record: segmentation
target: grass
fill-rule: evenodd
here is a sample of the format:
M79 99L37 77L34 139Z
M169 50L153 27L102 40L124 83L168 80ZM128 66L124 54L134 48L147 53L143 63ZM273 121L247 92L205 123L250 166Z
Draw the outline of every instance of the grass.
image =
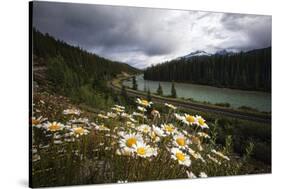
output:
M149 106L147 101L141 100L134 104L134 108L127 108L120 106L115 106L109 111L104 111L82 105L79 111L78 104L74 104L66 97L39 92L34 94L33 103L34 116L31 128L33 132L32 165L33 187L85 184L127 182L168 179L191 178L193 174L198 177L206 175L211 176L221 176L269 172L264 166L251 163L254 150L251 141L245 144L244 152L240 154L234 152L233 138L229 136L224 138L224 142L219 142L221 139L216 128L223 124L210 114L206 115L200 113L207 121L201 120L199 125L200 117L192 117L188 120L184 113L195 115L195 112L176 109L162 105L153 105ZM132 135L140 136L132 146L128 146L128 138ZM62 124L61 130L56 127L50 127L54 121ZM183 142L177 142L177 137L185 140L184 146L178 145ZM68 109L68 114L62 113ZM168 129L169 124L174 129ZM145 113L139 110L146 109ZM258 135L264 136L261 131ZM145 148L145 152L140 148Z

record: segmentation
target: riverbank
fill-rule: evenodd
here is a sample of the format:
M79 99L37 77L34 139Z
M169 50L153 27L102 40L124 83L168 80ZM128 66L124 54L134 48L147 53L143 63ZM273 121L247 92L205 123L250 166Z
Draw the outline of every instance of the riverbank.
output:
M272 94L258 91L247 91L235 89L224 88L220 88L212 86L201 85L188 83L182 83L174 82L176 91L177 93L177 97L201 103L224 104L228 103L230 108L236 109L247 106L252 109L255 109L261 112L271 112L271 95ZM149 88L151 93L156 93L156 90L160 84L162 88L163 92L163 96L171 96L171 88L172 82L168 82L145 80L141 75L137 75L136 79L138 86L138 90L143 91L147 91ZM130 77L128 80L122 81L124 85L130 88L132 87L132 80Z
M220 114L224 116L237 118L247 120L255 121L259 121L267 123L271 123L271 113L264 113L256 111L252 111L248 110L247 111L239 110L234 109L220 106L218 106L211 104L206 104L197 102L193 102L186 100L172 98L160 96L155 94L151 94L153 101L161 103L165 102L172 103L182 108L187 108L200 111L203 112L209 112L217 114ZM133 76L129 75L120 75L112 81L110 83L111 87L115 88L115 89L120 91L123 82ZM147 93L142 91L138 91L127 88L127 92L132 96L146 97Z

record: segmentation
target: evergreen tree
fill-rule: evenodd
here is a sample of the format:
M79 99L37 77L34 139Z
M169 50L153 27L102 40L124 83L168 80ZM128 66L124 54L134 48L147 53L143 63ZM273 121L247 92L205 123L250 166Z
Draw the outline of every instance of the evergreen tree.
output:
M150 89L148 87L147 94L147 100L150 101L152 100L151 95Z
M157 95L163 95L163 92L161 84L159 83L157 91Z
M132 82L133 86L133 90L137 90L138 88L137 81L136 80L136 76L133 76Z
M146 93L147 90L146 85L146 81L144 84L144 90Z
M177 95L174 82L172 82L171 93L171 97L176 98L177 96Z

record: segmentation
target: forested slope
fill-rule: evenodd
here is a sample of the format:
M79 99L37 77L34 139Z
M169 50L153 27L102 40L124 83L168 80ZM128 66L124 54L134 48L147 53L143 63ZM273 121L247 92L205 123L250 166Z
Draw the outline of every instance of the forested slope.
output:
M169 81L184 82L224 87L233 88L254 90L271 91L271 47L254 50L247 52L243 52L232 54L219 55L217 54L210 56L200 56L192 57L187 59L183 58L177 59L147 68L144 73L144 78L148 80Z
M114 94L106 87L106 82L109 81L118 74L122 73L135 74L140 71L132 67L127 64L109 60L92 53L87 52L79 47L72 46L60 40L58 40L48 34L43 34L33 28L33 68L39 70L46 70L45 72L46 77L41 77L48 81L40 83L50 83L47 88L53 92L61 94L70 97L74 100L96 106L103 107L107 107L113 103L114 99ZM33 79L37 82L38 76ZM36 71L34 75L36 76Z

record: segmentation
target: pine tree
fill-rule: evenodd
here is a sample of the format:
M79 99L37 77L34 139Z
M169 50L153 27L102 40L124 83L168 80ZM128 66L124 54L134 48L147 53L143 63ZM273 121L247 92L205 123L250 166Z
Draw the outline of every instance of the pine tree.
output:
M171 97L176 98L177 96L174 82L172 82L171 93Z
M151 95L150 89L148 87L147 94L147 100L150 101L152 100Z
M133 76L132 82L133 86L133 90L137 90L138 88L137 81L136 80L136 76Z
M157 95L163 95L163 92L161 84L159 83L157 91Z
M146 84L145 82L144 85L144 89L142 89L146 92L147 91Z

